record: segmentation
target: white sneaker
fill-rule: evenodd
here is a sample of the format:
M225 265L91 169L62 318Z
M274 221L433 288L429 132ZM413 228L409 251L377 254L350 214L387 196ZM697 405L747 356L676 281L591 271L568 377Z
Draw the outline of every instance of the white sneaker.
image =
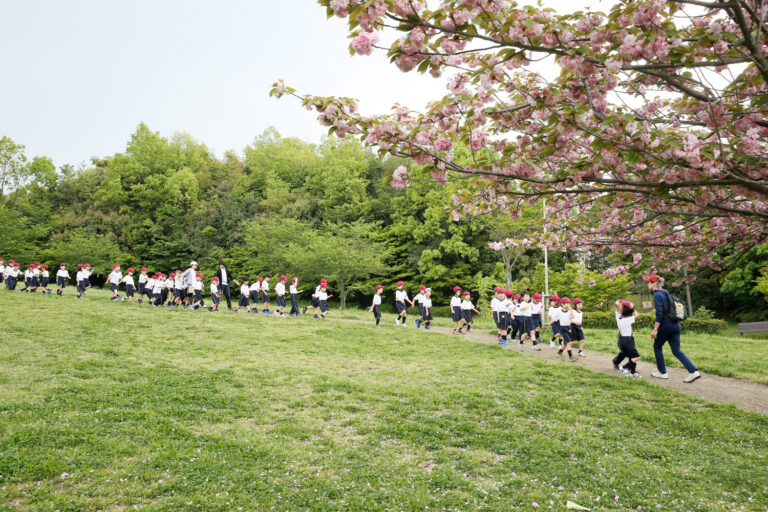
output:
M642 376L638 373L633 373L629 375L629 377L637 379L642 379Z
M668 379L669 377L668 373L661 373L657 371L656 372L652 372L651 376L655 378L662 379Z
M400 323L399 319L396 319L395 321L396 325L400 325Z
M695 372L689 373L689 375L684 379L683 383L690 383L696 380L701 377L701 374L697 371L693 371Z
M578 354L579 357L586 357L586 354L582 351L581 350Z
M626 377L630 377L632 374L630 371L625 368L621 367L619 371L620 371L622 375Z
M550 346L551 348L555 348L555 343L552 341L550 341Z

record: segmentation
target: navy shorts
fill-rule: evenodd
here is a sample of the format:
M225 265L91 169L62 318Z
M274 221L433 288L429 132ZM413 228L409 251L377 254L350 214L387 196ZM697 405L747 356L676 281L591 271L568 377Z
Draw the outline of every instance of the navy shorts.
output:
M573 341L580 341L585 340L585 337L583 331L582 326L573 324L572 323L570 331L571 337Z
M66 285L66 278L62 277L58 277L57 280L57 285L60 287L64 288Z
M212 301L214 305L218 305L220 301L220 299L217 295L213 294L211 296Z
M419 315L423 320L424 316L424 307L420 301L417 305L419 313Z
M138 292L140 295L144 295L145 293L145 283L138 283Z
M251 304L249 304L248 296L244 295L241 295L239 301L239 306L246 307L247 307Z
M202 291L200 290L194 290L194 301L197 302L202 302Z
M464 321L465 319L466 323L472 323L472 310L464 309L466 310L462 310Z
M496 325L498 329L507 329L510 319L508 312L503 311L501 312L495 312L494 314Z
M525 316L521 316L520 318L521 322L521 326L520 328L524 333L528 333L533 330L533 324L532 317Z
M461 307L453 307L452 310L452 319L454 322L458 322L462 320L464 317L460 308Z
M89 279L83 279L82 281L84 285L84 289L85 288L91 287L91 284Z
M619 335L618 341L618 345L619 349L624 355L630 359L639 358L640 356L637 350L635 345L635 341L633 336L623 336Z
M329 308L327 302L323 300L319 300L319 305L321 312L325 312L329 311Z
M251 301L255 304L259 302L259 292L256 290L251 290L250 293L250 297Z
M43 278L42 281L42 287L47 287L49 283L49 278Z
M126 297L132 297L134 296L135 288L133 285L126 285L126 289L125 291Z
M382 317L380 309L380 305L375 305L374 304L372 313L373 311L374 316L376 319L380 319Z
M119 291L119 285L117 284L111 283L110 285L111 291Z
M422 319L425 321L429 321L433 320L432 309L430 308L424 308L423 310Z
M559 330L559 332L562 337L563 338L562 343L569 343L573 340L571 340L570 330L570 326L561 326Z
M174 297L180 299L184 299L185 297L185 290L183 289L174 288Z
M560 334L560 331L561 329L559 321L556 321L552 323L551 328L554 336L555 335Z
M400 314L404 312L408 313L407 312L407 307L404 303L397 301L396 300L395 306L396 304L397 313Z
M320 306L320 302L318 298L316 297L312 297L311 303L311 307L318 307Z
M262 291L261 294L261 301L264 302L270 302L270 297L268 293Z
M533 329L539 328L539 330L542 326L542 319L541 314L535 314L531 317L533 324Z
M40 286L40 282L38 277L33 277L32 280L32 286L34 287L38 287Z
M276 300L279 307L285 307L286 305L286 301L285 296L280 296L278 295Z

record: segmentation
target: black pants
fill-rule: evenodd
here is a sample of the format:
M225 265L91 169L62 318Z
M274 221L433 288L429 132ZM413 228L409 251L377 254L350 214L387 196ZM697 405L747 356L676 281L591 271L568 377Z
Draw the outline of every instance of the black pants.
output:
M230 286L227 284L223 284L220 286L222 298L223 297L227 297L226 298L228 309L232 309L231 295Z
M298 305L297 294L291 294L291 309L289 315L299 315L299 307Z
M618 344L619 352L613 360L613 364L620 365L625 358L629 360L640 357L639 353L636 348L635 341L633 336L620 336L618 338Z

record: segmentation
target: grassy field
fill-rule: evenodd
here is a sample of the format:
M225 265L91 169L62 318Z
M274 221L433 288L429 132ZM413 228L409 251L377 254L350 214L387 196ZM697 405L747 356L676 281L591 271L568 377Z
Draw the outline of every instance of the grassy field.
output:
M0 292L0 510L490 510L564 510L567 499L596 510L765 511L768 505L768 417L694 399L644 382L612 377L436 333L397 328L314 320L162 310L105 301L99 292L86 301Z

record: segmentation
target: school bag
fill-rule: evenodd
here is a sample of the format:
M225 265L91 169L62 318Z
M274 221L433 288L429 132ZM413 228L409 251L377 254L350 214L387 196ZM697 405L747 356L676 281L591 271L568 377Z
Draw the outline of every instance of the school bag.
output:
M668 307L666 312L671 321L678 322L684 321L687 317L685 305L682 300L672 295L666 290L660 290L667 296L668 302Z

